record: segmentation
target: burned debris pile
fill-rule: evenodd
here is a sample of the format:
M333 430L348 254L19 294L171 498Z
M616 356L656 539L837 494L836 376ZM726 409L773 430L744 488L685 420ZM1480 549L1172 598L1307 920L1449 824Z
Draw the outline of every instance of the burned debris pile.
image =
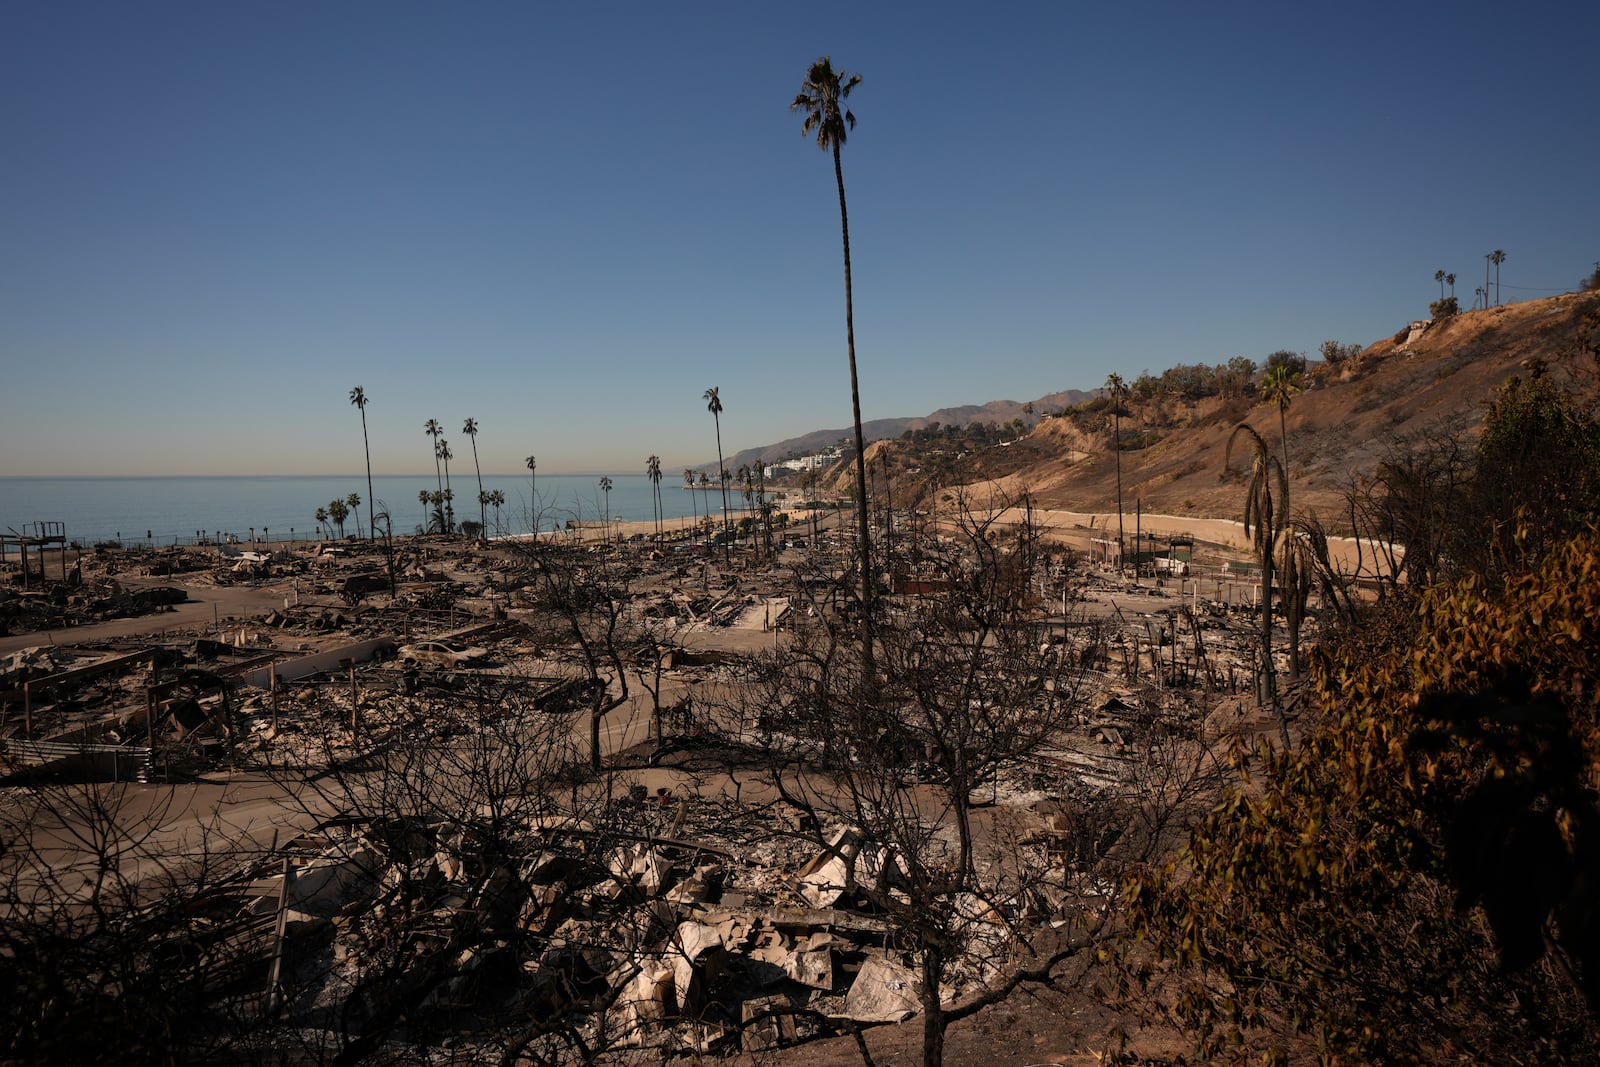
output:
M42 953L54 937L98 938L184 994L164 1006L124 991L127 1007L223 1059L274 1047L351 1060L436 1047L549 1062L775 1050L816 1037L920 1016L930 1027L1063 956L1088 950L1107 927L1117 869L1169 845L1202 805L1228 735L1258 722L1241 711L1252 649L1248 620L1209 610L1193 582L1129 583L1023 527L968 516L897 542L882 574L872 657L861 657L859 587L847 547L773 548L764 560L652 551L653 545L474 545L446 538L233 556L198 550L85 554L75 590L3 594L7 625L52 628L111 616L93 604L243 597L156 636L27 648L0 659L0 774L33 799L9 807L7 863L0 875L8 942ZM19 997L5 1011L8 1048L22 1056L75 1052L25 1025L30 1010L62 1020L104 996L95 963L52 964L54 1008ZM213 811L136 810L140 797L212 790ZM122 941L123 909L175 925L144 948ZM102 826L65 850L37 828L55 818ZM93 884L114 887L116 908L85 907ZM118 812L81 801L120 788ZM19 907L46 887L60 905Z

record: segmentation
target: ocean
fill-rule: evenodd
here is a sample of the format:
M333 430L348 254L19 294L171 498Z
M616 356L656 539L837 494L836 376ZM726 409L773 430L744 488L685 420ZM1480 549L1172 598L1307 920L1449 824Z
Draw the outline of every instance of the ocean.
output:
M35 522L63 522L66 539L86 547L101 541L119 540L125 545L172 545L233 534L242 541L266 532L272 541L316 539L316 509L356 492L363 499L358 518L363 532L367 521L367 482L364 474L330 476L163 477L0 477L0 531L28 532ZM569 519L595 520L604 517L609 501L599 487L599 475L537 475L538 501L532 500L533 478L524 475L484 475L484 491L501 490L506 500L499 513L499 533L529 533L536 515L540 530L559 528ZM418 475L372 477L377 512L388 510L395 534L413 534L427 519L417 494L437 489L433 471ZM642 475L610 475L609 513L612 520L649 521L653 515L651 482ZM684 491L682 478L664 473L660 487L666 517L704 513L706 493ZM451 478L456 521L478 518L476 478L470 468L464 477L455 469ZM357 533L357 515L353 512L345 522L345 534ZM493 507L487 509L490 533L497 531ZM741 500L730 489L730 504L737 507Z

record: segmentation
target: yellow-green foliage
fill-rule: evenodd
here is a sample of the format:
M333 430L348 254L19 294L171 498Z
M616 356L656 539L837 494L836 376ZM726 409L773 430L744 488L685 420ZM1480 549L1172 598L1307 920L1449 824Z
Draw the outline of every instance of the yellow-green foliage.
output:
M1139 940L1122 956L1123 976L1162 1002L1195 1039L1196 1054L1282 1061L1291 1055L1329 1063L1478 1062L1595 1062L1600 1043L1594 1008L1600 1001L1600 816L1596 804L1600 756L1596 688L1600 675L1600 539L1589 533L1555 548L1536 572L1512 579L1498 596L1474 579L1424 596L1414 643L1379 654L1335 642L1313 667L1323 715L1293 752L1239 755L1242 780L1202 824L1179 861L1127 880L1124 897Z

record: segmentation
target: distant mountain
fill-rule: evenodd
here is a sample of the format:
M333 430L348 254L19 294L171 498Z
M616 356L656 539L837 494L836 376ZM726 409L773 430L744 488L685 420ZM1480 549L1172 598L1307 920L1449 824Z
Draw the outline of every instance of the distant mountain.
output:
M922 429L933 423L944 425L966 425L976 422L1005 423L1017 418L1026 418L1023 402L996 400L980 405L964 405L939 409L925 416L868 420L863 423L863 437L868 444L880 440L898 438L908 430ZM847 426L843 428L819 430L764 446L744 449L725 458L730 471L759 461L772 462L788 458L815 454L842 442L848 447L853 446L853 429ZM1045 414L1078 404L1092 397L1094 393L1073 389L1044 395L1032 401L1034 413L1030 423ZM716 463L708 463L699 468L714 473Z

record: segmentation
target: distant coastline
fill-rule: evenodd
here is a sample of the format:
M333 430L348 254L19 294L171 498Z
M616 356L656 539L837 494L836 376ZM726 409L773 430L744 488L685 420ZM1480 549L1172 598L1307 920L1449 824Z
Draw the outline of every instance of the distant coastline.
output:
M367 481L365 475L0 476L0 530L22 531L36 522L62 522L69 541L87 548L98 542L117 541L127 545L173 545L234 535L243 541L266 530L273 541L315 540L318 536L316 509L355 492L362 500L358 518L354 508L344 527L348 535L367 525ZM649 520L653 514L653 488L646 475L610 475L612 488L608 495L599 488L599 475L524 475L483 475L483 490L503 492L506 503L499 510L499 533L530 533L536 518L541 531L564 525L568 519L598 519ZM387 507L395 534L412 534L427 518L417 493L436 491L438 482L431 470L424 475L375 475L372 480L377 512ZM465 474L453 468L450 479L456 520L478 520L477 479L470 467ZM689 516L700 506L698 496L665 492L673 484L663 477L662 507L667 518ZM493 507L485 509L491 534L497 530Z

